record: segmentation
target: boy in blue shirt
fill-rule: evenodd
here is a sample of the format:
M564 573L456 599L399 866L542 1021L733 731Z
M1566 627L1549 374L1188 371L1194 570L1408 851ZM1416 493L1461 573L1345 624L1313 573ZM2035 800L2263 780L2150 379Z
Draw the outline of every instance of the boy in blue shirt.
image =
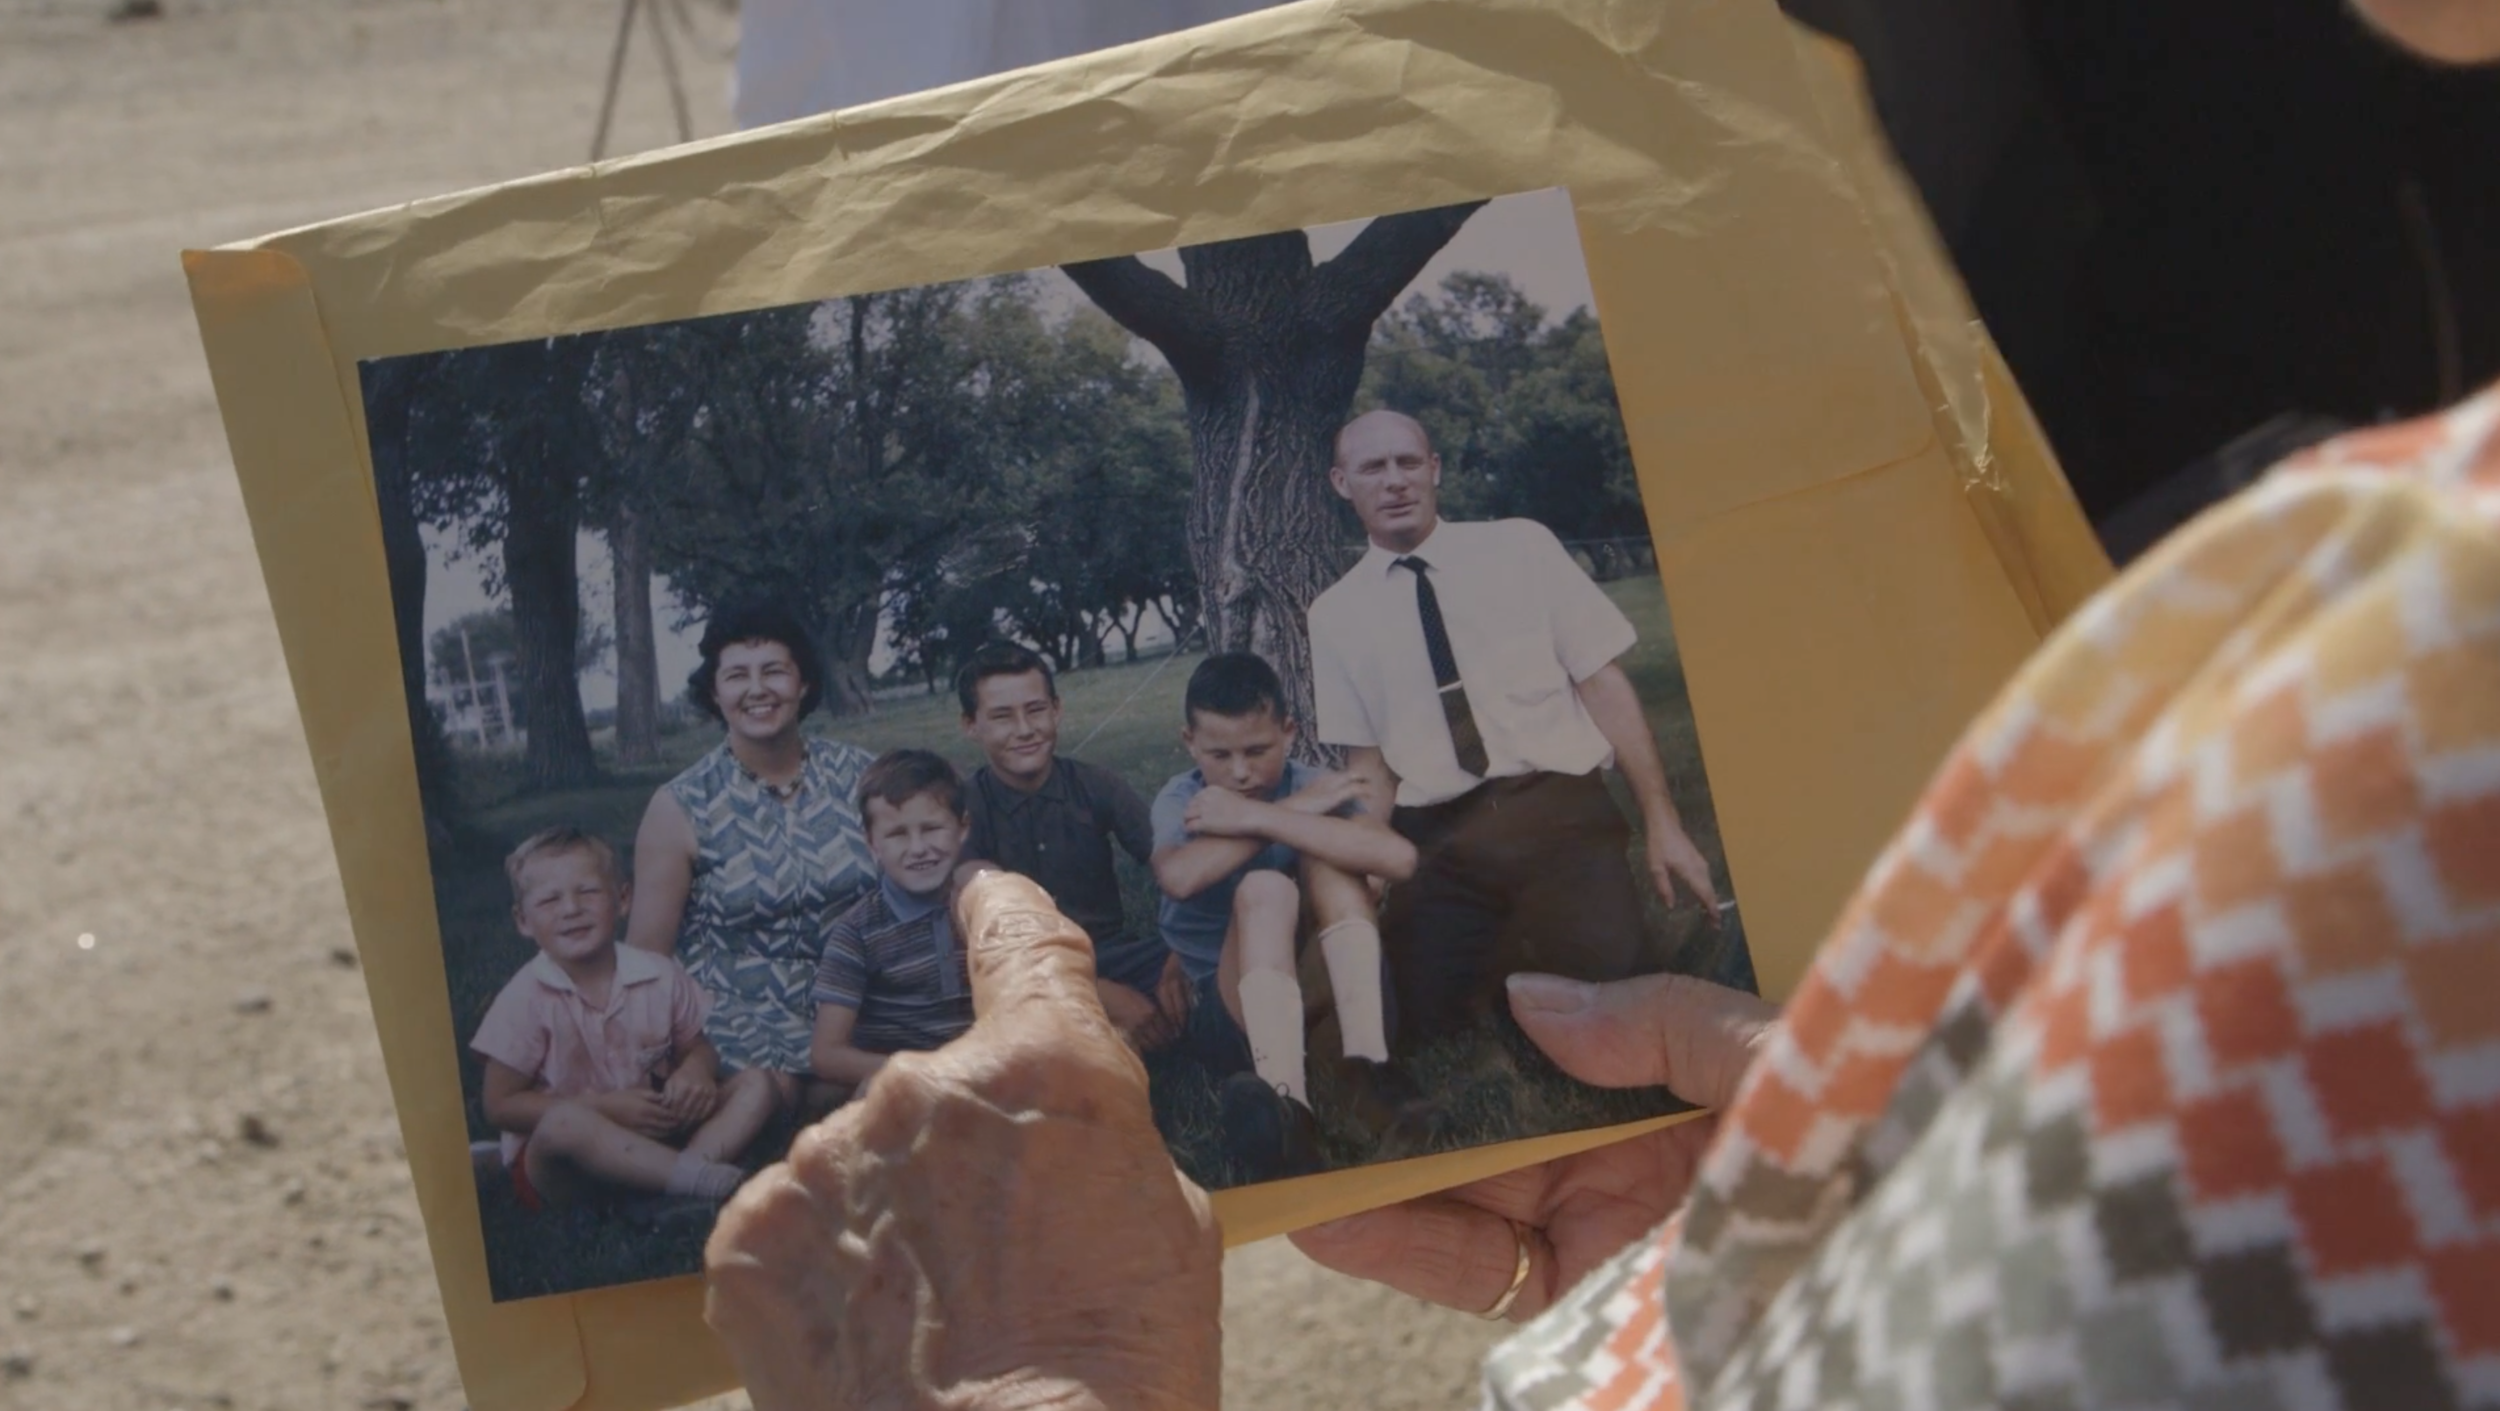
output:
M1159 918L1164 941L1179 958L1197 994L1190 1021L1195 1047L1236 1055L1247 1048L1251 1072L1230 1074L1222 1092L1228 1143L1255 1180L1318 1169L1304 1051L1304 1010L1296 962L1306 917L1323 950L1342 1032L1349 1086L1377 1106L1398 1107L1416 1099L1412 1083L1388 1066L1375 898L1368 880L1411 877L1417 858L1412 844L1361 810L1362 781L1291 761L1297 730L1275 670L1253 653L1211 655L1195 669L1185 690L1183 742L1197 767L1170 780L1153 804L1153 872L1164 895Z
M860 777L857 801L870 849L879 867L879 885L829 925L813 988L817 1011L810 1061L816 1077L856 1095L896 1052L937 1049L969 1029L973 1016L967 954L955 935L949 912L955 874L970 827L962 782L950 762L928 750L899 749L878 757Z

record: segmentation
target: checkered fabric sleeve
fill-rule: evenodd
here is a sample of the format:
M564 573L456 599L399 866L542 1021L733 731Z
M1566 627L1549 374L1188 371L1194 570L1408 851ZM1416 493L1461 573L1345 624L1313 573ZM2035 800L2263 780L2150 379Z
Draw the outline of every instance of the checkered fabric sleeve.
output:
M2181 534L2064 626L1961 743L1840 922L1728 1115L1677 1227L1602 1274L1618 1282L1555 1310L1493 1359L1494 1403L1519 1409L1690 1406L1697 1411L2020 1408L2042 1411L2427 1411L2500 1405L2500 390L2444 416L2329 442Z

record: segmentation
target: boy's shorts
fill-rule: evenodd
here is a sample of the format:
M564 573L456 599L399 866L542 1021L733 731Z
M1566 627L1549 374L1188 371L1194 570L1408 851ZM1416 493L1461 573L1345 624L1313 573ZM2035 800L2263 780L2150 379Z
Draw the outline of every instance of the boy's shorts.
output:
M1156 996L1169 951L1160 945L1148 946L1131 944L1111 953L1097 956L1097 976L1128 987L1151 999Z

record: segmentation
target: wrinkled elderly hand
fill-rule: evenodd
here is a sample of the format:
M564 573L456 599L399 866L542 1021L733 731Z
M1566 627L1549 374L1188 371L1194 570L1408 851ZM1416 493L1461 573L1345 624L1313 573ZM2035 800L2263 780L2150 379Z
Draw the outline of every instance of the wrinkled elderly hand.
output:
M1094 990L1091 945L1032 882L992 870L967 881L956 897L957 934L968 939L977 1024L937 1053L896 1055L864 1096L798 1138L787 1161L757 1175L722 1214L710 1243L708 1320L725 1342L759 1411L840 1407L1213 1407L1218 1399L1221 1241L1205 1195L1176 1172L1151 1121L1144 1069L1107 1020Z
M1522 1321L1544 1310L1599 1264L1658 1225L1681 1204L1717 1120L1707 1116L1601 1148L1299 1232L1291 1238L1309 1257L1328 1267L1471 1313L1487 1310L1506 1292L1516 1271L1519 1246L1510 1221L1525 1226L1532 1267L1507 1316ZM1665 1085L1690 1102L1717 1109L1731 1101L1747 1067L1778 1012L1752 995L1681 976L1651 976L1602 985L1524 974L1510 981L1511 1008L1527 1034L1570 1075L1599 1086Z

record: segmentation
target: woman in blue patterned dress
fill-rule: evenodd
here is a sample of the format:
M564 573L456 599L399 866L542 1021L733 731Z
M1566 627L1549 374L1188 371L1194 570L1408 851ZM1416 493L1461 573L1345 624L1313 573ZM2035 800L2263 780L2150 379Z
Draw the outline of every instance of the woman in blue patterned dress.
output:
M689 697L725 725L725 740L656 792L638 829L628 943L679 959L713 1000L706 1031L728 1069L770 1071L783 1110L796 1107L808 1067L814 1015L810 992L826 926L877 880L855 804L856 785L873 756L857 746L803 735L800 724L822 699L823 664L796 618L775 606L757 605L723 610L706 627Z

